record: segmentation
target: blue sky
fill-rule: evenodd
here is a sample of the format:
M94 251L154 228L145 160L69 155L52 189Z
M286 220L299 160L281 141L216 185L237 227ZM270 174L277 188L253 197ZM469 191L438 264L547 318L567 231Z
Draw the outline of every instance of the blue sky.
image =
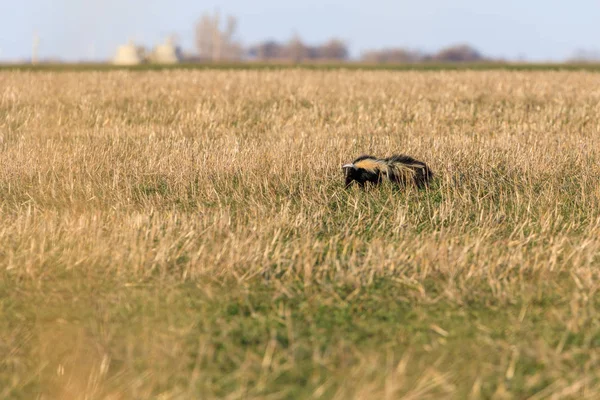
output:
M573 55L576 50L598 51L600 47L600 0L495 0L423 0L419 1L391 0L296 0L292 1L274 0L72 0L0 0L0 60L16 60L30 57L33 32L37 32L41 40L39 50L41 57L57 57L67 60L90 59L106 59L113 56L117 46L132 39L149 46L161 42L168 34L177 34L184 49L193 50L193 25L203 12L219 9L222 15L231 14L238 18L238 38L245 44L253 44L265 39L287 40L296 32L308 43L318 43L334 36L346 40L353 56L369 49L395 46L432 51L457 43L469 43L487 55L512 59L524 58L533 61L560 61Z

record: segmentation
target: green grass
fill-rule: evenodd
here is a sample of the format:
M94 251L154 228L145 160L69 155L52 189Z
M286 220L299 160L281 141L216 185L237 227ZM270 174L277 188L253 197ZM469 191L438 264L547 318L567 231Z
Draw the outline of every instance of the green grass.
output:
M2 360L3 397L27 399L42 395L67 396L66 387L76 392L86 389L95 398L117 393L126 398L146 397L143 379L153 379L152 394L170 397L225 396L258 398L269 395L286 398L304 398L319 393L324 397L354 395L370 385L388 385L394 397L419 393L419 397L490 397L503 391L520 398L529 397L554 382L577 381L593 373L599 363L590 350L600 345L600 327L595 318L582 318L580 328L574 333L567 322L574 317L572 307L565 298L576 298L578 290L569 278L548 284L526 286L517 301L498 301L492 293L479 290L463 303L422 299L441 297L446 285L434 280L424 283L426 293L422 294L409 283L380 279L365 288L336 284L306 285L299 281L282 287L278 282L257 280L241 286L234 282L159 284L151 281L132 285L100 277L91 284L89 278L66 273L61 279L37 287L5 279L2 290L0 329L16 333L7 339L14 350ZM597 297L581 303L589 313L600 305ZM96 386L87 378L95 372ZM410 360L414 368L401 367ZM140 389L130 383L140 379Z

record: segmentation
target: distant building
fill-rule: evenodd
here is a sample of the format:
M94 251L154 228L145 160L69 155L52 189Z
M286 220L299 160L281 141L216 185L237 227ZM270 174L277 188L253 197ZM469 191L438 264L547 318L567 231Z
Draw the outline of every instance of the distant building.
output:
M183 59L182 53L179 47L174 45L172 39L167 39L166 42L155 47L153 51L149 56L149 61L153 63L166 64L174 64L179 62Z
M140 46L136 46L131 40L128 44L119 46L116 54L113 60L113 64L120 65L135 65L143 63L145 60L145 52L144 48Z
M183 56L180 48L173 43L173 40L168 39L165 43L158 45L148 54L143 46L136 46L131 40L128 44L119 46L113 60L113 64L118 65L137 65L147 62L161 64L174 64L180 62L183 58Z

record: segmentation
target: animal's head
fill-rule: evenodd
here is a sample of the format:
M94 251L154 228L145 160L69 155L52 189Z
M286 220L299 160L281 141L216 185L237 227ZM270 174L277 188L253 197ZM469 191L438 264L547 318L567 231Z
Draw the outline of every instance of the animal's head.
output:
M355 180L361 187L367 182L371 182L376 184L380 182L383 171L381 162L374 157L365 155L358 158L351 163L343 165L342 167L345 172L345 188L349 187Z

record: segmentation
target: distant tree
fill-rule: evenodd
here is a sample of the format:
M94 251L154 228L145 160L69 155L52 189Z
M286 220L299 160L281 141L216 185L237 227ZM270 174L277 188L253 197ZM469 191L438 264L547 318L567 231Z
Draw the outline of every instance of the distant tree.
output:
M330 60L344 60L348 58L349 52L346 45L343 41L334 38L319 46L316 50L317 55L315 56L318 58Z
M296 33L290 40L287 44L285 48L285 55L287 59L297 63L302 61L310 56L309 48L305 45L299 36Z
M572 57L570 57L566 62L577 63L595 63L600 62L600 51L596 50L577 50Z
M263 60L289 60L295 62L301 62L307 60L325 59L334 60L343 60L347 58L349 53L345 44L340 40L336 39L332 39L323 44L315 46L306 45L298 35L294 35L287 43L282 44L272 40L263 42L249 48L247 54L251 57Z
M215 24L215 18L205 12L201 17L196 25L195 32L195 39L197 51L200 58L208 59L212 59L213 55L214 39L214 33L218 28L218 20Z
M254 46L249 49L248 53L251 57L255 57L261 60L277 59L284 58L285 51L284 46L273 40L269 40Z
M361 58L363 61L371 63L410 63L423 61L426 56L418 51L410 50L399 48L392 48L388 49L368 51L364 53Z
M196 25L195 32L196 47L198 54L201 59L209 59L215 61L237 59L241 57L242 51L241 45L235 41L235 34L237 27L237 18L228 15L225 29L221 30L220 25L220 16L217 11L213 16L207 13L203 14Z
M235 41L235 33L237 29L237 19L232 16L228 16L225 30L220 34L220 38L219 43L221 44L220 53L220 57L229 60L236 59L240 58L243 50L241 45Z
M373 50L363 53L361 58L363 62L376 63L405 63L433 61L444 62L472 62L486 60L478 51L470 46L461 44L444 48L437 53L432 55L415 50L411 50L400 48L393 48L378 50Z
M433 60L437 61L448 62L471 62L484 60L484 57L475 49L468 45L463 44L449 47L443 49L433 56Z

